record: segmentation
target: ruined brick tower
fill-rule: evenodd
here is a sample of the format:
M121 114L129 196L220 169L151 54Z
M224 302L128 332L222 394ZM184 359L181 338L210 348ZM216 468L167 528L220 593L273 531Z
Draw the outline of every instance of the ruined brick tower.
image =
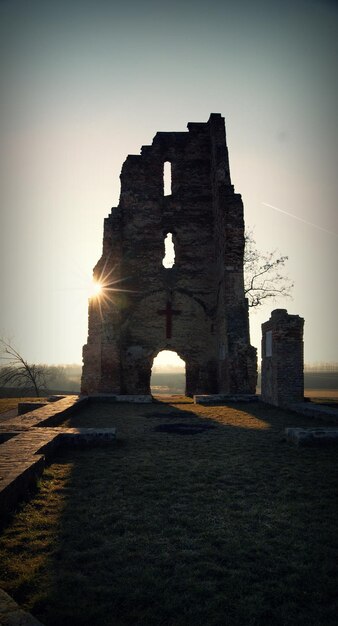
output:
M103 294L90 300L88 341L83 350L82 393L149 394L153 358L163 349L175 351L186 363L186 393L190 395L200 393L254 393L256 382L256 350L250 346L247 302L244 296L243 273L244 223L241 196L235 193L230 178L224 119L220 114L211 114L208 123L188 123L188 132L157 132L151 146L143 146L140 155L129 155L122 168L120 203L105 220L102 257L94 269L94 277L103 284ZM164 239L171 232L175 250L175 262L172 268L165 268L162 263L164 256ZM163 168L166 161L171 163L172 186L170 195L164 195Z

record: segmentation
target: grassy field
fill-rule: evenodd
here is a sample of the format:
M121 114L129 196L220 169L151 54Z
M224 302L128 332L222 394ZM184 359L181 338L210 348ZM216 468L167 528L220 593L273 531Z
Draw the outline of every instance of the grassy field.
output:
M0 585L47 626L207 625L252 626L272 625L336 626L338 605L337 452L332 448L297 449L283 440L284 427L295 425L314 425L315 421L259 404L230 407L204 407L193 405L188 399L176 397L150 405L91 405L68 421L71 426L117 426L119 443L114 447L63 452L45 473L36 493L18 512L0 539Z
M45 398L37 397L9 397L7 398L0 398L0 414L7 411L11 409L17 408L18 403L21 402L26 402L43 401L44 399Z

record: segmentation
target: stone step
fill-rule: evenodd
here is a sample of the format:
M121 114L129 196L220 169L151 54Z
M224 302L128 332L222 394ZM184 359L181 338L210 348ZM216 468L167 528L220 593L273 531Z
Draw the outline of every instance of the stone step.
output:
M27 414L17 419L18 431L12 423L10 430L1 432L1 438L3 442L0 446L0 521L2 521L18 502L36 482L37 478L42 474L46 464L52 457L59 445L76 446L110 445L116 438L116 428L71 428L65 429L61 427L42 427L41 424L49 420L42 408L36 410L44 412L37 426L27 427L23 430L19 430L21 421L25 420ZM61 414L64 415L64 402L61 407ZM52 417L56 415L55 408L52 408ZM71 406L68 402L66 409Z

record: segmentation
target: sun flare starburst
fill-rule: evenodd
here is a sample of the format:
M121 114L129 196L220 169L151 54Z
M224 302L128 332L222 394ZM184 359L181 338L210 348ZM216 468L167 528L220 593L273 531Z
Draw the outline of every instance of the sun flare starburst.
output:
M94 280L90 282L89 289L89 297L92 298L100 296L102 294L103 286L100 282Z
M100 271L95 274L90 283L89 292L89 298L98 307L102 321L104 316L103 314L104 310L112 306L116 306L123 293L132 293L134 290L121 286L127 282L128 282L128 277L117 277L116 274L118 274L116 266L108 266L108 260L107 258L104 264Z

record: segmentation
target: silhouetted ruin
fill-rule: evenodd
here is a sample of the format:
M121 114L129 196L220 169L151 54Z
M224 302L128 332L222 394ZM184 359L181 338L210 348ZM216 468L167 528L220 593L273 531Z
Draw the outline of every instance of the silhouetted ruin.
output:
M188 123L188 132L158 132L151 146L143 146L140 155L128 155L122 169L120 203L105 220L102 257L94 269L94 278L103 285L102 294L90 300L88 341L83 351L82 393L149 394L153 358L162 350L174 350L186 363L186 391L187 395L222 393L255 393L256 379L256 350L250 345L247 301L244 296L243 275L244 228L242 199L231 183L225 134L224 118L219 114L211 114L208 123ZM172 235L176 260L172 267L163 267L165 237ZM165 196L163 171L166 161L171 164L171 190Z

